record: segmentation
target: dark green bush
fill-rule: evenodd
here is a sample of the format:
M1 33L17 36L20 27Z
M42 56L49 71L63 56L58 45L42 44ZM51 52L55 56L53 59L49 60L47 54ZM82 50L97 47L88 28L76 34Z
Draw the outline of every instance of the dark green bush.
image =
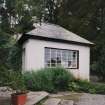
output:
M24 73L25 82L28 89L33 90L43 90L51 92L63 90L67 90L68 88L69 83L71 80L72 82L74 78L73 77L69 72L62 68L44 68L46 69L37 70L36 72L34 71Z
M24 78L23 75L19 72L15 71L11 71L9 72L8 73L8 84L7 85L11 87L13 89L17 91L27 90L25 88Z
M24 75L25 79L25 82L28 89L33 90L44 90L53 91L54 89L54 87L52 81L53 81L52 78L52 71L48 71L50 70L45 71L43 68L42 70L34 72L35 71L25 73Z
M92 83L85 80L76 80L72 81L69 85L69 89L70 91L83 92L90 93L95 94L93 93L98 94L105 94L105 84L101 84L97 83L96 85L96 83Z
M69 86L69 90L72 91L79 91L80 90L80 86L75 82L73 81L71 82L70 82Z
M6 82L7 84L8 77L7 79L8 75L8 71L6 67L0 65L0 86L4 86L5 84Z
M91 83L85 80L79 80L77 81L76 82L78 86L79 84L79 90L81 91L88 92L92 91L90 90L94 88L94 87Z
M99 84L94 84L95 90L97 94L105 94L105 84L103 84L97 83Z
M21 72L17 71L9 70L7 68L3 67L1 68L0 69L0 86L8 86L12 88L12 89L19 90L24 90L25 89L25 85L23 75L22 76Z

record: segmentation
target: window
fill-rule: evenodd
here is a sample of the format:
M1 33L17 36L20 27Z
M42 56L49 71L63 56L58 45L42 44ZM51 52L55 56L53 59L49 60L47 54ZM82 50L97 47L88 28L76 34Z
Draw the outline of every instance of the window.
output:
M77 69L79 65L78 66L79 58L78 60L79 55L79 51L75 50L66 50L62 49L50 48L45 48L45 67L52 67L63 66L65 68L70 68Z

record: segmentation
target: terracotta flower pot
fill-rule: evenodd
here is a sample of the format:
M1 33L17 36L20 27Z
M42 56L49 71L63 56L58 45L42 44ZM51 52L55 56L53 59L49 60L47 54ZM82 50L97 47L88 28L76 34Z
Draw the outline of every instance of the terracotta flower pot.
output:
M11 104L14 105L24 105L26 103L27 95L26 93L21 93L23 94L12 94L11 97Z

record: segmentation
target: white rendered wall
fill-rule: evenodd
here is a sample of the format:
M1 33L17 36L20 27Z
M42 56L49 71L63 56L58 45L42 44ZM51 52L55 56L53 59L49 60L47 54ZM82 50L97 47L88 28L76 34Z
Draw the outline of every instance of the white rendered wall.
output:
M37 40L33 39L29 39L23 46L24 47L26 52L25 55L25 67L22 67L26 69L24 70L37 70L41 68L44 68L44 48L46 47L57 48L66 49L75 50L79 50L79 69L68 69L68 71L69 71L77 78L85 79L89 80L89 72L90 66L89 68L90 64L90 48L86 46L83 46L71 44L60 43L48 41Z

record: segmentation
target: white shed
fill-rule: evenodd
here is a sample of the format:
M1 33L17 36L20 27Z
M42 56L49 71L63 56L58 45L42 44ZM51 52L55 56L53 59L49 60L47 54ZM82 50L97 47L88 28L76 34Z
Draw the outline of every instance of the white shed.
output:
M20 42L22 45L23 50L22 63L22 67L23 71L36 70L41 69L39 68L54 67L61 66L63 67L72 73L77 78L85 79L89 80L90 62L90 46L94 44L93 43L71 32L63 28L58 25L47 23L43 23L40 25L36 25L36 28L29 32L24 34L19 40L19 44Z

